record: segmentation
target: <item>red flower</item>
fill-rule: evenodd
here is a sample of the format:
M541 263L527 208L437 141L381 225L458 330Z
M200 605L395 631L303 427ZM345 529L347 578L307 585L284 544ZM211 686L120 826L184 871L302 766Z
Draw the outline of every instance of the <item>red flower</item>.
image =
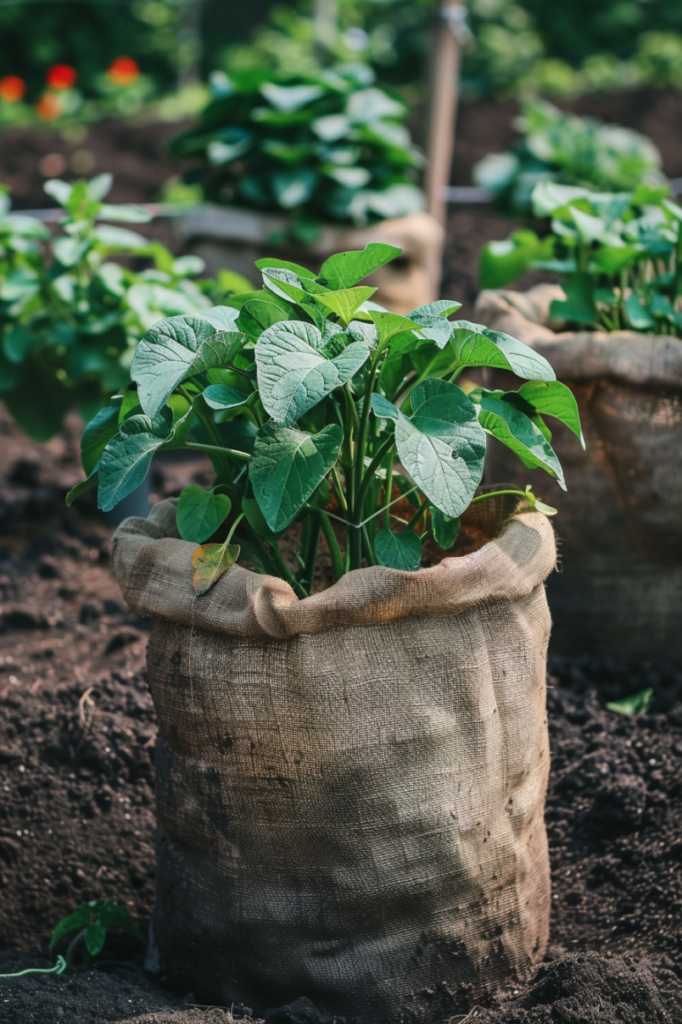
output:
M51 67L48 71L46 77L46 81L49 88L56 90L65 90L73 87L78 77L75 69L69 65L63 64L58 64Z
M115 85L124 87L133 84L139 77L140 71L138 63L134 59L127 57L119 57L112 62L107 71L107 76Z
M62 110L62 106L59 97L51 94L44 94L37 103L35 108L39 117L44 120L54 120L60 117Z
M20 77L13 75L9 75L4 77L0 78L0 99L8 103L13 103L21 100L25 94L26 90L26 84Z

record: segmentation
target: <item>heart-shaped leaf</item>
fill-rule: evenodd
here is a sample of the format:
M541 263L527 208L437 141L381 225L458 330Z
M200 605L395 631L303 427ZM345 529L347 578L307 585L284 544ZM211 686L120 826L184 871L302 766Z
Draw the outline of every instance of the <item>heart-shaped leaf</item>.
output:
M106 928L96 921L89 924L86 928L84 934L84 939L87 950L91 956L96 956L102 949L104 945L106 937Z
M100 410L84 429L81 440L81 460L84 471L89 475L97 465L106 446L113 437L118 433L121 398Z
M531 380L554 380L556 375L548 361L529 347L506 333L491 330L483 326L466 321L455 321L452 325L450 347L458 361L469 366L488 366L512 370L520 377Z
M252 459L249 465L249 478L256 498L269 528L275 532L282 530L291 522L336 463L343 438L342 429L335 424L329 425L315 435L269 422L258 431Z
M240 546L231 544L216 544L197 546L192 555L192 563L193 573L192 582L195 593L199 595L206 593L220 578L229 567L235 563L240 553Z
M395 437L401 463L414 481L438 509L452 517L459 517L468 506L481 480L485 455L485 436L477 420L476 408L459 388L448 382L428 377L413 389L412 395L413 415L409 418L383 397L375 394L372 398L372 407L377 416L395 419Z
M581 427L579 409L573 392L563 383L556 381L530 381L521 386L517 394L531 405L540 415L548 415L558 419L566 425L579 439L584 449L585 443Z
M259 392L264 408L277 422L287 425L295 424L302 414L311 409L336 388L349 381L369 357L370 349L361 342L352 342L335 359L329 360L319 351L323 342L322 335L315 326L301 321L289 321L274 325L262 334L255 347Z
M420 567L422 552L422 545L420 537L411 528L395 533L387 529L382 529L377 532L374 541L375 554L380 565L405 571L417 571Z
M220 384L215 384L208 387L204 390L203 395L204 400L211 409L218 410L223 410L237 407L246 404L253 393L247 394L235 388Z
M494 436L518 455L524 465L530 468L542 468L556 479L561 487L566 490L563 472L560 464L549 443L540 430L525 414L503 399L490 395L483 395L481 399L481 409L479 420L484 430Z
M345 326L349 323L360 306L376 292L376 288L366 287L360 287L314 295L315 302L337 314Z
M178 503L176 517L177 526L182 539L200 544L209 539L228 516L231 508L230 497L215 490L207 491L199 485L189 485L182 491Z
M431 522L434 538L440 547L444 550L449 550L454 544L459 534L460 528L460 519L448 516L442 513L439 509L435 508L431 510Z
M131 368L131 377L137 383L140 403L148 415L155 416L176 387L186 379L211 367L226 367L248 340L242 333L217 331L214 325L199 315L183 315L166 319L153 326L137 347Z
M139 486L145 478L154 454L172 435L172 411L166 406L154 419L146 415L133 415L121 423L118 433L105 447L100 460L98 472L99 481L98 496L98 508L109 512L115 505Z
M346 289L350 288L365 277L397 256L402 252L400 248L383 243L369 243L364 250L347 252L334 254L326 260L322 266L318 279L321 283L334 290Z

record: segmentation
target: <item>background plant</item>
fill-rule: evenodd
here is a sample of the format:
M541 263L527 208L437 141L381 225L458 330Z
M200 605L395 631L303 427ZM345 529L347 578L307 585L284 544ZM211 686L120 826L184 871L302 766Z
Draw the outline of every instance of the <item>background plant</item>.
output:
M421 154L411 143L405 124L407 110L403 102L374 86L372 70L363 64L327 69L316 74L281 77L262 67L213 77L213 98L196 125L179 136L170 145L174 156L202 158L201 179L206 199L270 210L286 210L298 217L366 223L372 219L400 216L422 207L423 197L414 180L416 169L423 165Z
M46 183L45 189L65 210L57 238L38 220L9 212L9 197L0 193L0 395L21 428L34 439L45 441L60 430L64 414L75 406L86 422L127 382L130 363L138 340L159 318L209 307L220 296L220 283L191 280L204 269L203 261L194 256L174 257L165 247L128 228L102 222L111 221L138 223L150 221L150 215L136 206L109 206L104 201L113 179L105 173L89 182L80 181L73 185L55 179ZM137 271L114 260L123 257L149 262L148 269Z
M560 273L566 300L552 302L550 315L571 324L614 330L628 328L648 333L682 335L682 208L668 197L669 188L643 185L629 193L597 193L581 188L542 182L532 192L532 207L536 217L551 218L551 234L541 240L533 231L517 232L506 241L486 244L481 255L481 283L483 287L502 287L533 267Z
M553 181L603 191L630 190L641 183L660 184L665 180L661 170L661 155L650 140L634 130L563 112L547 101L534 100L525 102L522 114L514 125L523 136L510 152L489 154L473 167L473 175L476 183L492 190L499 208L510 214L528 216L531 212L531 194L538 181Z
M200 545L194 552L195 586L200 594L242 553L262 571L284 577L301 597L311 592L321 532L327 541L335 579L365 563L418 570L426 536L447 550L456 540L461 515L474 500L484 469L486 434L492 434L517 453L526 467L540 467L565 486L544 416L558 417L581 437L576 401L543 358L509 336L466 321L448 321L461 304L441 299L401 317L370 302L374 289L356 284L401 252L392 246L372 242L364 251L335 254L324 263L318 275L285 261L261 259L264 288L198 315L173 317L154 326L138 346L131 368L131 384L90 422L83 436L83 466L89 478L70 493L69 501L96 484L100 508L110 509L143 481L156 451L184 446L209 453L216 472L216 485L209 491L191 485L180 494L176 520L181 537ZM515 393L460 387L454 382L470 366L495 366L513 371L528 381ZM296 572L287 565L278 541L294 521L300 523ZM533 506L537 500L528 492L523 496Z

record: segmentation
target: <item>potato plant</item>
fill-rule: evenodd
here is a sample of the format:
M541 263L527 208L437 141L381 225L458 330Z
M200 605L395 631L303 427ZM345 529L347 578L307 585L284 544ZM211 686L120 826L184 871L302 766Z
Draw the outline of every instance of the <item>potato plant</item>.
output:
M575 400L544 358L510 336L467 321L450 321L461 304L445 299L414 309L406 318L371 302L374 289L357 283L401 252L393 246L372 242L365 250L334 255L315 273L276 258L257 261L265 287L202 313L169 318L153 326L139 345L132 362L130 384L87 426L83 438L83 466L89 477L70 493L69 501L96 484L100 508L108 510L142 483L157 450L188 448L209 453L217 476L212 490L189 485L178 499L177 524L181 537L198 545L194 555L196 589L205 590L241 554L262 571L285 578L301 597L311 592L321 533L330 551L335 579L367 563L414 571L420 567L423 540L429 534L444 551L454 544L462 515L473 501L482 478L488 433L510 447L527 467L541 467L564 487L564 477L544 417L557 417L582 437ZM517 392L489 391L459 379L466 367L497 367L512 371L526 381ZM278 541L293 522L301 523L295 572L285 562ZM528 503L540 507L527 491Z
M542 180L604 191L631 190L641 183L660 184L665 181L661 168L661 156L651 140L634 130L563 112L545 100L533 99L524 104L522 115L514 124L521 133L521 139L507 152L489 154L475 165L473 173L476 183L492 190L498 207L507 214L528 216L532 211L531 196L534 187Z
M175 257L159 243L150 241L131 229L107 222L145 223L152 218L141 207L105 204L104 199L112 184L112 176L106 174L71 185L57 179L46 182L45 189L65 210L56 238L44 224L30 217L10 212L8 196L0 193L0 396L21 428L32 437L43 442L59 432L65 412L76 407L86 422L127 382L130 363L137 342L156 321L168 315L195 312L212 305L205 293L206 284L198 285L191 279L203 270L204 262L194 256ZM115 260L145 257L152 266L139 272Z
M480 279L482 287L503 287L533 267L560 273L566 300L553 302L550 315L569 324L609 330L628 328L648 333L682 335L682 208L669 197L669 187L641 185L629 193L596 193L580 188L543 182L532 191L535 216L551 218L551 233L541 239L532 231L517 231L507 241L487 243L480 256Z
M423 167L423 156L411 142L405 123L408 110L404 102L373 85L374 73L370 67L358 64L319 71L314 74L281 76L261 67L233 71L230 76L213 75L213 97L196 124L171 142L171 153L183 159L198 157L202 163L189 177L200 178L205 199L271 211L287 211L294 219L295 232L304 243L315 229L310 220L350 221L360 226L377 219L403 216L423 206L423 194L415 183L416 169Z

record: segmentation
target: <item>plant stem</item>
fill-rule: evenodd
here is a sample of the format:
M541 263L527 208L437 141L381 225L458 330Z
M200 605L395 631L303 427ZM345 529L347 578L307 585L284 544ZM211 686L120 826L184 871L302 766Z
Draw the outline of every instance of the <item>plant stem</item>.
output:
M319 517L321 528L330 553L335 581L338 581L344 574L344 569L343 560L331 522L326 512L320 510Z
M286 581L299 596L304 598L308 596L301 584L296 578L286 563L276 542L274 541L269 543L269 550L276 565L280 576Z
M503 489L505 490L494 491L474 497L470 504L472 505L475 503L491 498L504 495L516 495L527 498L528 496L526 492L515 489Z
M390 527L390 504L392 499L393 473L394 460L392 452L391 454L386 471L385 494L385 516L384 527L388 530Z
M359 489L357 502L359 517L356 521L361 522L362 507L368 489L380 464L388 452L395 445L395 439L394 435L389 435L382 443L379 447L375 455L364 473Z
M302 544L304 566L300 578L301 585L308 595L312 586L317 559L321 526L319 515L313 514L306 521L305 525L309 525L309 529L304 548Z
M374 552L372 543L366 526L362 525L362 543L363 549L367 562L368 566L373 566L377 565L377 561Z
M416 510L406 525L406 529L412 529L424 515L429 504L428 498L425 498Z
M250 454L222 446L214 445L208 445L197 442L185 442L185 447L193 449L211 452L211 451L221 453L235 457L242 460L249 461L252 457Z

